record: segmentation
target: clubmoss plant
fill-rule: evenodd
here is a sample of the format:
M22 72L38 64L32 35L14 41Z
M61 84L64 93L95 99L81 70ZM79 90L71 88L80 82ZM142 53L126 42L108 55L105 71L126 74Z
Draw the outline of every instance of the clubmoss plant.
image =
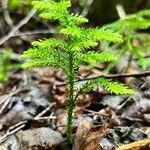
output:
M143 68L141 69L147 69L150 63L150 59L147 57L146 59L144 56L149 53L150 49L149 47L150 41L150 34L146 33L145 32L146 29L149 29L150 25L150 9L148 10L143 10L136 13L135 14L127 15L123 18L122 18L115 22L104 26L103 29L106 30L106 29L110 29L120 34L124 37L123 39L123 43L117 43L112 46L107 42L105 45L108 49L112 49L115 53L115 50L118 56L119 56L118 59L128 53L130 57L129 60L136 59L137 59L138 64Z
M0 53L0 83L3 83L7 81L8 77L8 72L13 69L15 69L21 67L21 64L19 63L13 63L12 65L11 60L12 55L13 57L13 51L10 49L9 49L5 51Z
M66 78L66 82L68 86L68 90L67 111L68 115L67 130L67 140L70 145L73 141L72 129L73 117L73 113L75 106L77 100L79 95L90 90L97 85L101 85L103 87L108 91L118 94L132 94L133 90L129 89L124 85L116 82L112 82L111 80L104 78L99 78L85 81L80 88L77 88L76 84L78 80L79 74L77 71L77 69L81 63L96 64L102 62L108 62L115 61L116 57L106 51L100 52L86 51L97 46L100 41L122 42L122 38L118 33L114 33L110 30L105 30L98 28L85 28L80 25L83 23L87 23L88 21L87 19L77 14L72 13L68 10L71 6L71 2L68 0L62 0L58 1L50 0L45 0L41 1L33 1L33 5L35 9L39 11L40 15L43 19L52 20L57 20L59 24L59 29L54 38L46 39L32 42L33 47L24 52L23 57L31 59L22 66L26 68L39 67L55 67L62 70Z
M30 6L30 4L32 0L25 0L27 1L21 0L9 0L8 3L10 5L8 5L11 10L11 11L15 11L22 10L23 8L23 13L25 10L29 10Z

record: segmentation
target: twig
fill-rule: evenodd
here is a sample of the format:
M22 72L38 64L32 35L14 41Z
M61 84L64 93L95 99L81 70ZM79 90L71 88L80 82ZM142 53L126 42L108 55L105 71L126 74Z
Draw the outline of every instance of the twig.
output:
M98 112L91 110L87 109L83 109L83 111L90 113L92 115L98 115L108 117L110 116L107 114L101 113L103 112Z
M15 25L7 35L0 39L0 45L1 45L12 37L13 37L13 34L19 30L22 26L28 22L35 13L36 11L35 10L31 10L27 16L24 17L26 18L24 18L16 25Z
M48 29L46 30L39 30L31 31L19 32L15 33L12 37L24 36L28 36L32 35L41 34L54 33L56 33L55 29Z
M129 116L124 116L126 117L119 116L119 119L122 119L136 122L143 122L143 119L137 118L133 118Z
M13 22L10 16L8 9L8 0L3 0L1 1L3 13L4 14L4 18L7 24L11 27L13 26Z
M2 107L0 109L0 116L2 114L4 110L7 106L11 100L12 99L12 95L13 96L20 92L21 91L23 90L21 88L17 89L15 88L17 87L14 87L11 92L6 98L2 100L1 105L3 103Z
M76 82L88 81L91 80L101 78L103 77L108 79L121 78L126 78L133 77L137 78L150 76L150 71L144 71L146 72L136 73L131 74L125 73L119 74L115 74L101 75L95 77L82 79L77 80ZM65 86L66 84L67 83L64 83L60 84L55 85L57 86Z
M9 132L13 130L26 123L28 122L26 121L22 121L10 127L7 132L9 131Z
M13 130L11 131L8 130L5 135L0 138L0 143L4 142L7 138L9 136L15 133L21 129L25 127L25 124L21 124L23 125L19 126Z
M94 79L100 78L101 77L108 78L112 79L110 78L120 78L125 77L123 78L133 77L137 78L142 77L150 76L150 71L147 71L143 72L130 74L126 73L118 74L114 74L102 75L91 78L83 79L84 80L80 79L79 81L84 81Z
M93 0L87 0L86 3L86 4L81 13L82 16L86 16L88 13L90 7L93 2Z
M126 106L130 101L134 100L136 102L133 97L133 95L129 96L121 105L119 105L115 112L118 114L122 108ZM145 84L145 82L142 86L137 89L139 91Z
M51 103L47 108L40 113L35 117L33 118L36 119L42 116L47 112L55 105L57 104L55 103Z
M121 4L117 4L116 7L117 12L119 16L119 18L123 19L124 18L126 17L126 13L122 5Z
M52 119L56 119L56 116L47 116L45 117L40 117L32 119L37 121L38 120L45 120Z

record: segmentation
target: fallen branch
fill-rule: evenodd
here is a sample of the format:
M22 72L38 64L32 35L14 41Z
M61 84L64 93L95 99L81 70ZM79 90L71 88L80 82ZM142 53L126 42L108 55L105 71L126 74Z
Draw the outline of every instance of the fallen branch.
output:
M16 87L14 87L11 92L12 93L8 94L8 96L1 100L0 105L2 105L0 108L0 115L1 115L10 102L13 96L17 94L23 90L23 89L20 88L16 89Z
M0 45L1 45L11 38L12 36L13 38L14 33L16 33L22 26L28 22L35 13L36 11L35 10L31 10L27 16L24 17L26 18L24 18L16 25L15 25L7 35L0 39Z
M8 8L8 0L2 0L1 3L4 16L4 18L7 24L11 27L13 26L13 21L10 16Z
M126 78L133 77L138 78L143 77L150 76L150 71L144 71L146 72L136 73L130 74L126 73L120 74L114 74L102 75L91 78L83 79L77 80L79 81L83 81L88 80L95 79L103 77L106 78L111 78L109 79L114 78L122 78L122 77Z
M80 79L75 82L78 82L87 81L95 79L102 78L103 77L108 79L121 78L127 78L132 77L137 78L150 76L150 71L144 71L146 72L139 73L127 74L129 73L115 74L101 75L89 78ZM67 83L64 83L60 84L55 85L57 86L65 86L66 84Z

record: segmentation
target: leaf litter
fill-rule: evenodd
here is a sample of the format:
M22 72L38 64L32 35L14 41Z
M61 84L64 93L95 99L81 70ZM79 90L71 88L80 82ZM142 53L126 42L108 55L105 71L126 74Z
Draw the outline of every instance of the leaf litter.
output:
M66 132L66 125L67 117L65 109L67 97L67 88L64 84L64 78L61 72L53 69L36 69L34 70L23 71L16 73L13 77L17 82L16 87L20 87L21 90L14 94L9 90L13 88L13 85L3 85L1 92L1 105L2 113L0 119L0 124L1 142L0 149L14 149L18 150L31 149L31 150L38 149L55 149L53 150L62 149L71 149L65 142ZM135 141L142 141L141 147L148 147L148 140L150 137L150 133L149 124L150 120L149 109L150 105L149 100L150 95L149 88L149 84L145 84L139 92L132 96L124 95L126 96L116 96L108 93L100 87L96 87L93 91L80 95L80 98L74 111L74 120L73 124L74 136L74 140L72 148L74 150L113 150L117 147L117 150L123 150L122 145L126 145L132 149L136 145L127 145ZM50 137L42 137L42 133L39 139L39 131L43 128L46 130L50 130L54 133L49 135L50 132L45 132L46 136ZM93 76L100 73L99 71L90 71L88 74L86 68L86 75ZM34 144L30 138L26 138L25 135L31 134L35 133ZM54 136L61 140L54 143L48 142L54 140ZM45 111L40 118L34 119L39 113ZM5 135L11 131L13 131L12 133L4 138ZM48 109L49 105L54 103L54 105ZM64 86L57 86L62 84ZM146 79L143 84L148 80ZM22 128L21 125L25 125ZM27 143L22 145L21 143Z

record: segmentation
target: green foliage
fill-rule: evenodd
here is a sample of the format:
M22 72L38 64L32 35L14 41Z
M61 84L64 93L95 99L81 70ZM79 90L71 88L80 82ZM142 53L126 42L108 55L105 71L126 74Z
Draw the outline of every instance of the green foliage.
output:
M80 62L86 62L92 65L99 64L97 63L107 62L116 61L117 57L111 54L112 53L105 52L105 51L100 53L91 51L92 52L87 52L86 54L82 54L79 56Z
M107 30L99 28L89 28L87 29L81 26L82 23L85 23L89 20L77 14L70 13L68 9L71 5L70 0L62 0L58 1L50 0L45 0L41 1L33 1L34 8L38 10L42 18L49 20L56 20L60 23L60 27L57 34L57 38L46 39L32 42L33 48L28 49L23 55L24 58L28 58L31 59L22 66L26 68L35 67L55 67L64 71L67 79L66 83L67 83L69 88L67 109L68 113L67 134L67 139L69 143L72 143L72 133L73 111L77 100L80 93L85 92L91 90L94 86L99 85L103 86L106 90L118 94L131 94L134 92L122 84L116 83L104 78L100 78L96 80L92 80L85 83L81 89L77 92L75 84L78 79L79 74L76 70L79 66L81 64L85 62L89 64L96 64L100 62L114 62L116 59L116 57L110 53L104 51L102 52L86 51L89 49L98 46L100 41L117 42L122 42L122 38L119 34L115 33L111 30Z
M150 21L149 23L150 15L150 10L143 10L137 13L125 16L125 18L121 18L121 19L115 22L104 26L103 29L111 29L115 31L120 33L128 29L129 30L133 30L135 31L137 29L148 29L146 28L150 27Z
M13 53L11 49L8 49L6 52L2 53L0 53L0 83L5 83L3 82L7 81L8 77L8 72L13 69L17 68L21 65L17 64L12 64L10 61L11 55L12 57Z
M124 36L123 40L123 44L116 44L111 47L115 52L116 48L119 53L118 54L119 57L121 54L122 52L123 56L125 53L130 53L134 58L138 59L138 64L144 69L146 69L149 65L150 59L148 58L144 58L144 55L149 52L149 46L144 43L150 42L150 35L141 33L146 29L149 29L150 25L150 10L144 10L137 13L131 15L127 15L126 17L115 22L104 26L103 29L110 29L114 31L115 32L117 32L123 36ZM120 55L119 54L120 52Z
M29 8L30 4L32 0L25 0L27 1L21 0L9 0L9 8L14 11L23 9L28 8Z
M10 0L9 2L10 8L14 10L20 7L21 5L21 1L19 0Z
M110 93L114 93L118 95L119 94L126 94L124 93L128 94L132 94L134 93L133 90L129 89L123 84L115 82L113 82L109 79L101 78L96 79L90 80L85 82L82 87L81 86L78 92L81 93L83 93L91 91L94 87L100 85L106 89L106 90L112 92Z

